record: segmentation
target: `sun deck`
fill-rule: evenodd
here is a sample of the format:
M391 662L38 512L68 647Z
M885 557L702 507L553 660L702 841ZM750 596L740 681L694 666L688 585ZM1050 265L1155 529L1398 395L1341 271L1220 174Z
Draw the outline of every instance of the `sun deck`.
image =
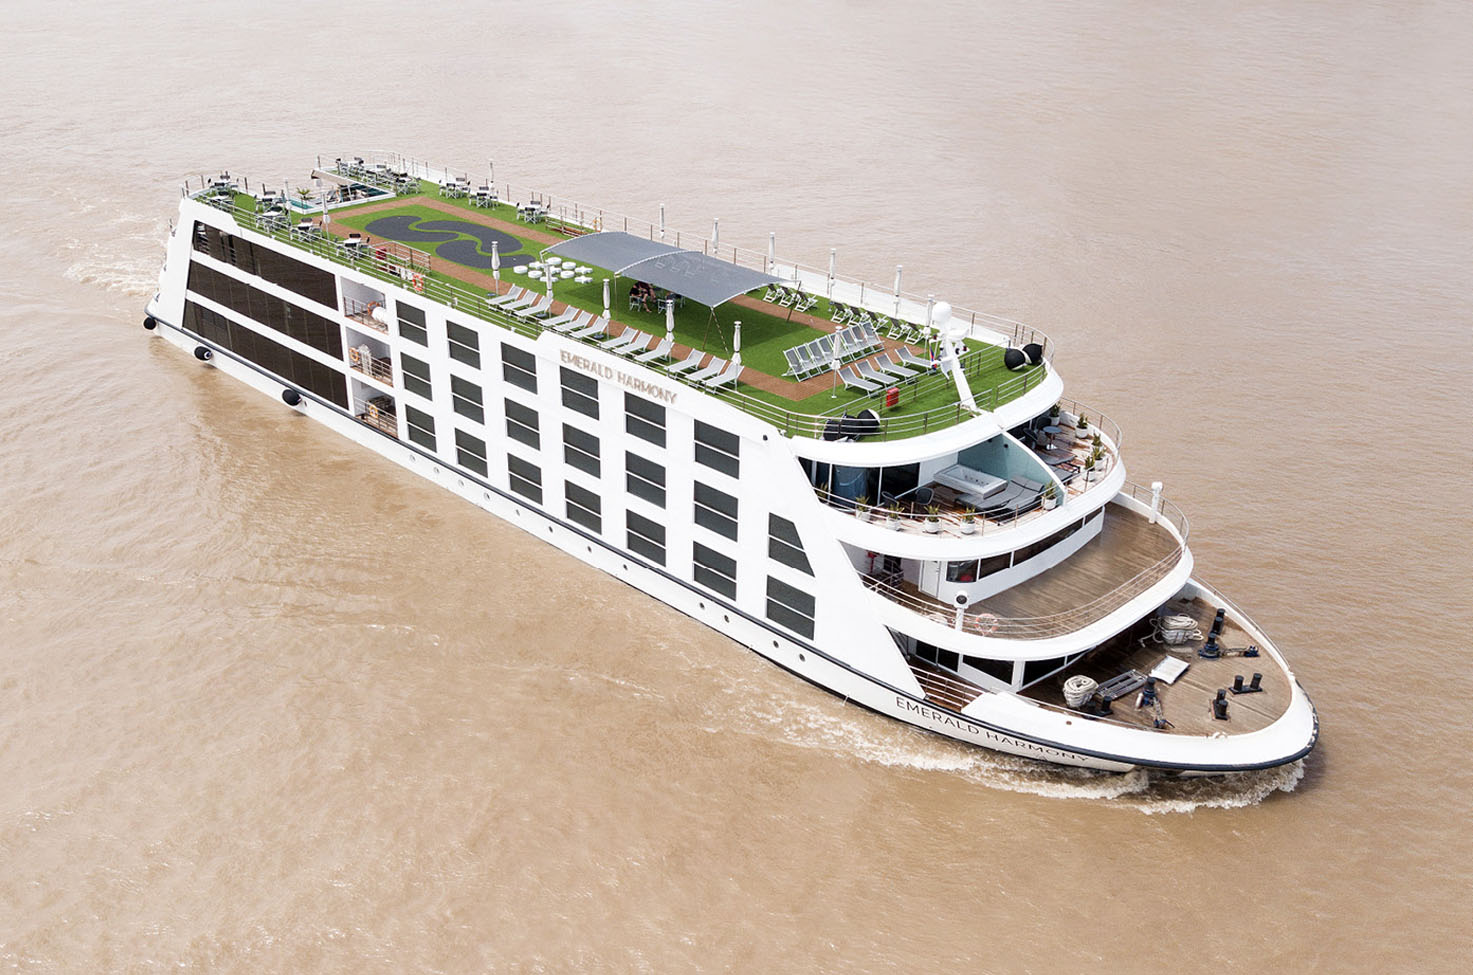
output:
M617 337L633 329L657 338L668 334L675 341L667 359L646 364L662 369L694 352L726 362L736 354L734 324L741 321L741 373L736 389L701 389L770 422L789 435L820 437L834 418L871 409L881 418L874 439L912 436L948 427L976 415L961 403L951 374L937 369L894 378L871 393L846 387L831 370L804 379L789 374L785 351L837 331L849 307L837 298L850 284L830 277L826 294L807 293L807 311L762 300L772 289L742 295L713 310L690 301L676 307L671 322L661 308L630 299L629 280L587 264L547 281L540 257L546 248L607 226L611 215L568 217L566 208L517 206L471 193L446 192L440 183L358 167L346 173L316 171L340 183L343 197L358 179L381 180L366 201L342 200L324 213L308 203L310 193L289 201L248 193L238 181L215 181L196 195L203 201L232 213L245 227L400 285L410 283L427 297L484 320L530 335L541 330L538 320L512 317L486 305L486 297L518 287L553 296L549 317L572 309L609 315L609 326L596 338ZM985 329L974 323L959 364L980 410L994 409L1036 387L1048 373L1046 363L1010 370L1004 362L1005 347L1048 340L1022 326L991 319ZM915 302L896 293L892 315L864 310L866 325L875 329L877 342L856 364L903 352L931 361L930 332L917 319ZM360 304L343 314L382 331ZM752 266L753 256L733 247L731 261ZM788 271L773 260L755 259L765 271ZM727 254L712 241L700 241L701 252ZM491 269L492 241L498 244L499 269ZM801 289L805 276L792 266L793 279ZM613 283L607 306L604 297L605 278Z

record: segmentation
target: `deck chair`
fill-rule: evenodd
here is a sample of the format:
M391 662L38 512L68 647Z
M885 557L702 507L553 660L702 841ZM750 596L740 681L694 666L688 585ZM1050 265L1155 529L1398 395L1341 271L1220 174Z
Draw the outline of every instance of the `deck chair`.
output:
M762 300L768 302L775 302L781 291L781 288L775 284L769 283L764 293Z
M637 333L638 337L637 341L632 341L624 345L616 347L613 351L622 356L631 356L646 350L653 336L645 333Z
M884 373L903 379L907 379L916 375L913 367L899 364L892 360L889 353L883 353L874 359L874 367Z
M785 289L779 299L778 303L785 307L792 307L797 301L801 292L796 289Z
M648 363L656 360L669 358L670 352L674 344L674 339L667 336L653 349L639 353L633 356L634 361L642 363Z
M597 343L599 348L617 352L625 346L629 345L641 337L648 341L647 335L631 328L627 328L619 335Z
M808 351L806 347L800 347L797 351L801 366L800 377L804 378L823 371L827 364Z
M520 317L528 318L537 317L550 311L552 307L552 301L550 297L543 296L530 305L510 308L511 313Z
M514 285L504 296L488 295L487 304L493 307L497 307L515 303L525 298L527 291L524 287Z
M862 379L857 375L852 367L845 367L840 369L838 375L843 384L848 388L868 393L881 389L881 385Z
M867 360L861 360L855 364L855 370L860 377L874 384L878 387L887 387L893 383L893 378L876 371Z
M605 333L609 321L601 316L569 333L569 338L580 339L587 338Z
M724 370L719 374L703 381L703 385L709 388L719 388L729 385L735 387L738 383L739 378L745 367L733 362L728 364Z
M896 350L895 354L900 364L912 367L922 371L930 371L931 365L930 360L917 356L907 348L903 347Z
M848 319L850 312L849 307L838 301L831 301L831 320L837 323L842 323Z
M593 317L592 312L577 310L571 319L553 326L554 330L566 334L574 332L591 321Z
M514 314L518 313L522 310L535 306L537 302L544 299L545 295L530 291L525 291L519 300L501 305L501 310Z
M865 339L868 348L872 348L882 346L882 341L872 321L871 323L861 325L861 335Z
M690 374L686 378L692 382L701 383L720 374L727 367L728 361L713 357L706 366Z
M678 375L697 368L706 354L698 349L693 349L687 357L680 362L670 366L666 370L669 374Z
M577 309L569 307L562 313L552 318L546 320L542 323L544 327L562 331L561 326L569 325L575 322L582 313Z
M805 312L819 302L817 296L803 292L799 289L797 302L794 307L794 311L799 312Z
M801 376L805 370L802 363L799 358L799 354L802 347L800 346L784 350L784 355L788 365L788 369L785 375Z

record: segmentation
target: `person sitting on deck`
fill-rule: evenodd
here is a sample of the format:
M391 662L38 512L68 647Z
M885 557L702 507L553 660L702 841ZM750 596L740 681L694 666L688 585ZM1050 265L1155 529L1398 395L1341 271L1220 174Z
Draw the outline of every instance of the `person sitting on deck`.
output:
M642 310L648 312L652 310L651 306L654 296L653 287L646 282L637 282L631 286L629 293L629 299L631 307L637 306Z

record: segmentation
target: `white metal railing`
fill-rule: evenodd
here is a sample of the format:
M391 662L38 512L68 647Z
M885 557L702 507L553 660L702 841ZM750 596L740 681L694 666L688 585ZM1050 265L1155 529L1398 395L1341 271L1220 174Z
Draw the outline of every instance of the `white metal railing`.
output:
M1174 503L1162 498L1158 518L1171 524L1180 539L1170 552L1109 591L1085 603L1060 613L1037 617L1001 617L980 607L960 614L960 627L956 610L931 597L911 592L873 577L865 577L866 586L881 595L923 616L965 633L981 636L1020 640L1038 640L1073 632L1106 616L1148 590L1171 572L1184 556L1189 528L1186 517ZM1140 492L1145 492L1145 503L1150 504L1151 490L1131 484L1121 490L1140 501Z
M378 302L365 302L344 294L344 316L356 322L383 333L388 334L388 324L374 317L372 313L375 308L380 306Z

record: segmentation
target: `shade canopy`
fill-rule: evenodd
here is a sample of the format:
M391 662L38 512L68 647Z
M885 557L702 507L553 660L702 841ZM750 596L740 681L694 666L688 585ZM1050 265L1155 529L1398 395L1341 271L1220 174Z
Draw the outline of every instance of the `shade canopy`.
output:
M579 236L547 248L544 253L555 254L574 261L599 266L618 274L674 292L696 302L713 308L739 295L781 280L775 276L687 250L618 231L608 231Z

